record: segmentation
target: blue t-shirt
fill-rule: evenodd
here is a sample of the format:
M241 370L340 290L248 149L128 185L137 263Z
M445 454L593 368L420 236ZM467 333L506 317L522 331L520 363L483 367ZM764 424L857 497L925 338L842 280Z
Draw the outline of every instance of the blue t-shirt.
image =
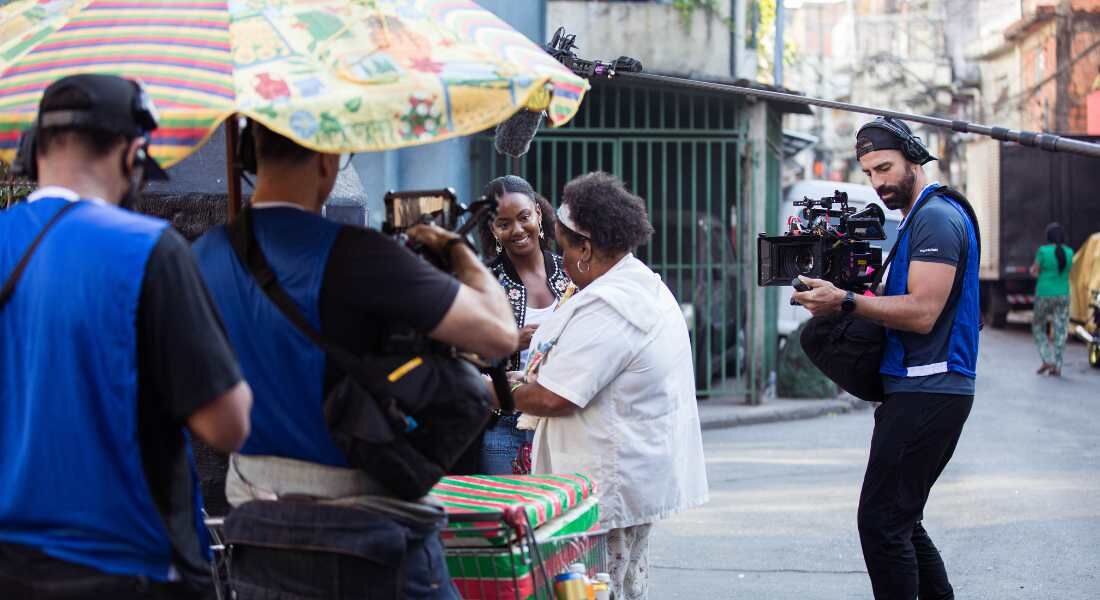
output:
M912 222L902 224L910 229L909 241L910 261L934 262L959 266L962 255L963 244L967 242L965 221L963 216L942 197L937 196L927 200L926 205L913 215ZM957 372L949 371L920 377L900 377L883 375L885 393L914 392L937 394L973 395L975 390L975 380ZM906 352L912 354L922 354L926 351L946 347L949 343L954 318L945 318L939 320L928 335L905 335ZM952 317L958 302L956 297L954 304L943 307Z

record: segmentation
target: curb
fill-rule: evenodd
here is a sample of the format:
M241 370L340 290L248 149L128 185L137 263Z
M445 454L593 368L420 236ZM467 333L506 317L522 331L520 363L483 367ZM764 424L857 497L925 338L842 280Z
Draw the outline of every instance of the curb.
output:
M773 404L765 405L767 409L744 414L717 415L701 421L700 425L703 431L722 429L740 426L772 423L786 421L810 419L831 415L837 415L866 409L872 407L873 403L867 402L853 396L845 394L835 399L821 401L812 405L805 405L792 408L787 408Z

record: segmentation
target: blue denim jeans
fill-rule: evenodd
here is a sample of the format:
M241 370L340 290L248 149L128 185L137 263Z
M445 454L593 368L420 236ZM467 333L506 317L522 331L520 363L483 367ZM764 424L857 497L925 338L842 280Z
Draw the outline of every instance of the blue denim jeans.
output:
M459 596L446 567L440 535L441 523L431 527L406 522L357 507L294 501L254 501L239 506L226 518L225 535L231 545L230 566L230 584L240 600L301 600L322 598L344 600L458 600Z
M524 444L530 444L533 440L533 432L528 430L521 430L516 427L520 415L500 416L494 425L485 432L481 451L480 468L480 473L490 475L510 475L514 473L513 464Z

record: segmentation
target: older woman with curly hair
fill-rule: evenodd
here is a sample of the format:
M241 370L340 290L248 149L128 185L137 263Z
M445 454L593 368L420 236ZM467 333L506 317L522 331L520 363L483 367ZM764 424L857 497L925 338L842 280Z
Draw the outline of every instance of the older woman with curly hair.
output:
M610 174L599 172L578 177L566 185L556 228L565 268L580 291L542 323L532 341L531 365L513 392L518 409L539 418L533 449L534 473L584 472L594 477L600 488L601 524L608 529L611 574L618 599L633 600L647 597L648 539L653 522L705 502L708 494L695 390L689 334L677 301L659 276L631 253L637 246L647 242L652 233L643 201Z

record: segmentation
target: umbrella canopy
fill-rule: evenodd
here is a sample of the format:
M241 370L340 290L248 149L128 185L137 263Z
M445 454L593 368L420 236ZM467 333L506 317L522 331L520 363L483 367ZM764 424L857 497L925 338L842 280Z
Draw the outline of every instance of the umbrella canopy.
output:
M20 132L32 123L43 89L61 76L84 72L111 73L142 81L159 109L161 127L153 135L152 152L166 167L181 161L205 141L224 119L235 113L246 115L312 149L331 153L377 151L433 142L483 131L522 109L546 110L551 125L562 125L574 116L588 84L492 14L468 0L34 0L20 0L0 7L0 160L11 162Z

